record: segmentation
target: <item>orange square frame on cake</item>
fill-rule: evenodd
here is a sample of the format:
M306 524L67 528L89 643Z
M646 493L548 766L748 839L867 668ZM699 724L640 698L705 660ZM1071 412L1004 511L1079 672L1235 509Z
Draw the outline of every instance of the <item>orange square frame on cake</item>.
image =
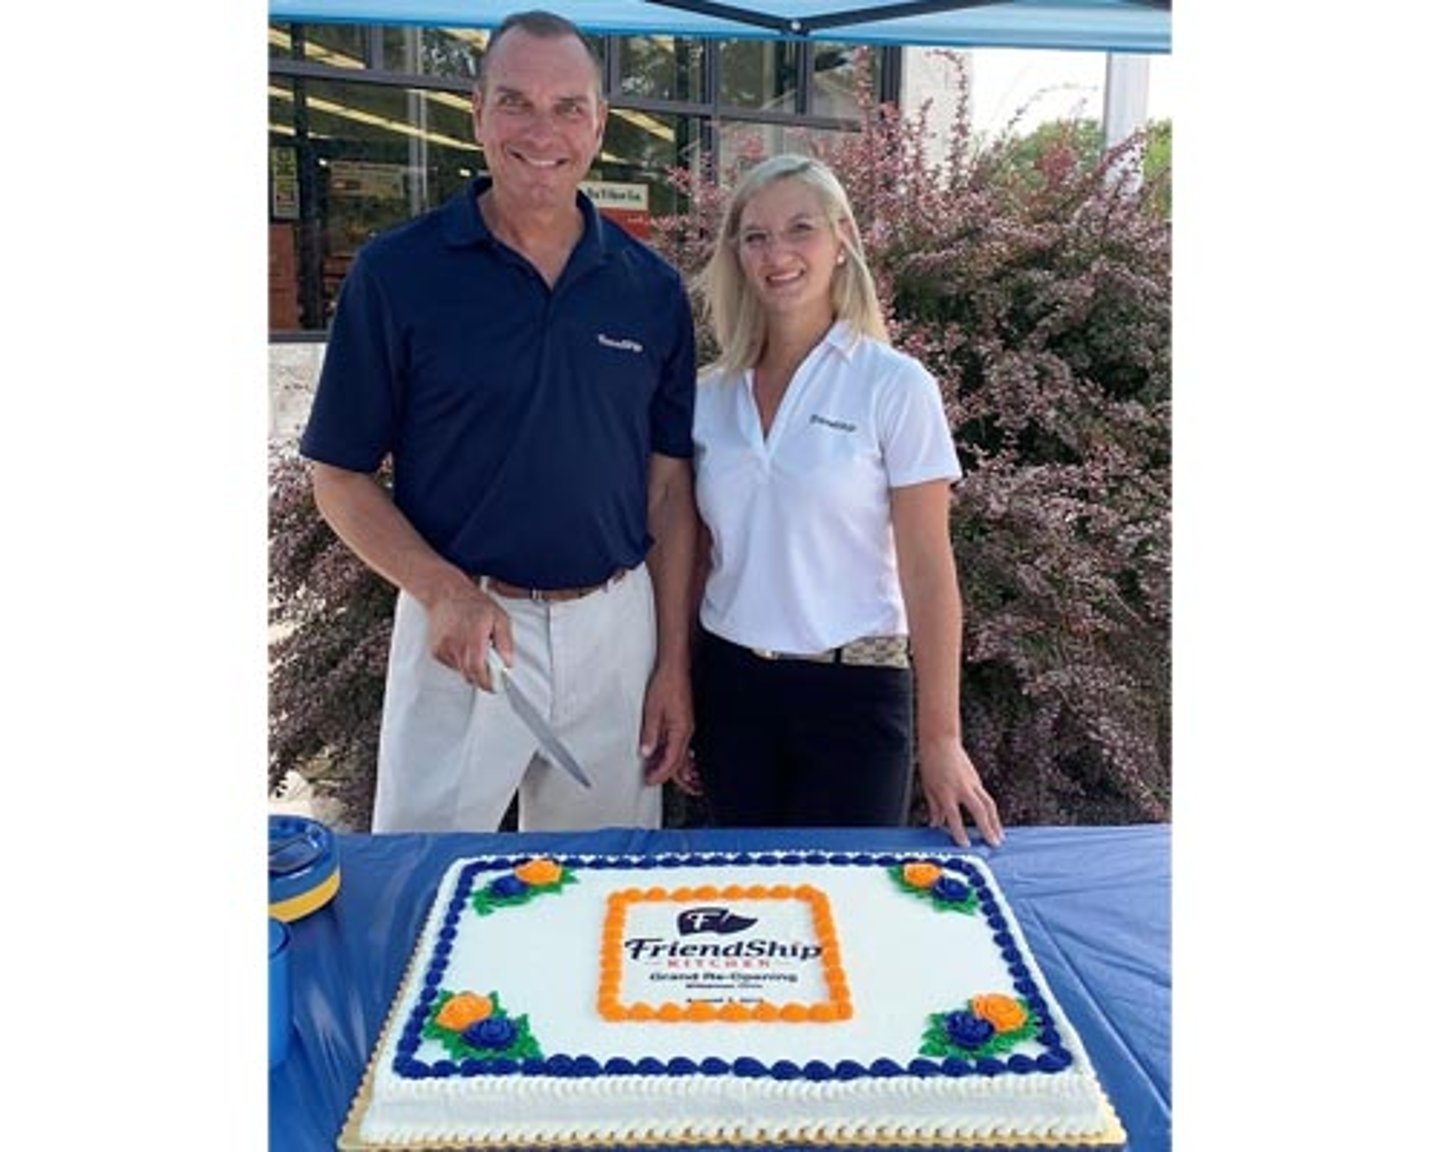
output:
M781 884L680 887L627 888L609 895L601 945L598 1011L608 1021L739 1023L743 1022L826 1023L852 1018L853 1009L828 900L824 892L811 886ZM821 998L778 1003L764 998L754 1002L730 1000L718 1006L709 1000L647 1002L643 1000L621 1001L626 926L631 910L638 905L665 902L680 904L719 899L735 901L798 901L808 905L824 989Z

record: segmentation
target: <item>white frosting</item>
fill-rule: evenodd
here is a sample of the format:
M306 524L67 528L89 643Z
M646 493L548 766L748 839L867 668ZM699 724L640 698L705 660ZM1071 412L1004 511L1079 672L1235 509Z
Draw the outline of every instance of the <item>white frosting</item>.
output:
M905 1068L917 1055L930 1014L963 1009L973 994L1017 994L985 916L937 910L930 902L902 892L878 865L796 864L769 867L734 863L728 854L692 854L679 867L586 867L587 857L557 857L578 879L564 889L482 917L466 909L439 987L449 992L497 993L511 1019L525 1014L542 1053L607 1059L753 1057L767 1064L891 1060ZM1111 1115L1085 1050L1044 979L993 876L980 860L965 857L988 883L1073 1063L1059 1072L874 1077L824 1080L628 1074L566 1077L518 1074L409 1079L394 1071L402 1028L412 1015L447 908L467 860L447 870L377 1053L370 1100L358 1124L362 1142L404 1145L429 1141L644 1142L690 1138L801 1142L993 1137L1096 1137ZM827 896L854 1015L836 1022L608 1022L597 1011L602 933L609 895L624 889L809 884ZM685 1001L688 967L670 967L669 944L814 943L807 907L797 900L696 900L758 921L753 930L675 936L674 917L681 906L668 902L629 905L625 938L666 941L661 964L626 960L620 987L620 1003ZM713 999L716 981L732 997L813 1003L828 997L817 960L782 956L753 969L719 958L713 948L692 963L695 997ZM413 1057L429 1065L452 1058L437 1040L423 1039ZM507 861L488 858L472 882L476 891L510 869ZM1034 1057L1047 1050L1035 1039L1010 1050ZM962 857L939 852L926 857L943 865ZM747 987L727 983L745 971Z

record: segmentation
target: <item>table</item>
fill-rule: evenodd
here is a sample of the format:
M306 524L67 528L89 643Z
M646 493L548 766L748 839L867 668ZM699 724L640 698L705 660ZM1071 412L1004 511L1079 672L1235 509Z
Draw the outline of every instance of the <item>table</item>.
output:
M290 969L294 1024L287 1059L269 1074L271 1152L332 1152L438 882L448 863L461 856L523 852L628 853L814 848L834 850L931 850L951 845L938 829L610 829L581 833L337 836L342 881L337 897L322 909L291 924ZM1130 1152L1161 1152L1171 1147L1170 1030L1170 830L1168 825L1011 828L1001 849L974 848L993 870L1057 998L1082 1037L1128 1133Z

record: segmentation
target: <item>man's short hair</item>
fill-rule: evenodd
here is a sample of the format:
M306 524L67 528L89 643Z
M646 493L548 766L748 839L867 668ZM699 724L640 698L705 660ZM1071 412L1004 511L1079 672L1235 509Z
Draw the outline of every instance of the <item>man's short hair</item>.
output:
M576 25L567 18L551 12L537 9L512 13L492 32L477 65L476 84L483 96L485 87L488 57L507 32L518 29L540 39L555 39L573 37L584 47L594 66L597 95L603 96L603 77L601 60L593 44Z

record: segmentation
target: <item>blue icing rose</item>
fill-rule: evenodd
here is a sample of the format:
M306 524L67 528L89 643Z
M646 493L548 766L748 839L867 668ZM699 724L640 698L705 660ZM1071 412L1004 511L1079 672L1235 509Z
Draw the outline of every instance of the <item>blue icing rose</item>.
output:
M931 893L935 898L949 902L962 903L968 899L970 895L969 887L954 877L947 875L942 875L930 889Z
M505 1049L514 1041L516 1034L516 1027L509 1018L492 1016L476 1022L465 1029L462 1035L465 1042L474 1048L497 1049Z
M977 1016L967 1009L950 1013L946 1018L946 1032L952 1042L963 1048L980 1048L993 1036L995 1029L989 1021Z
M528 886L517 876L512 873L506 873L491 881L488 887L490 894L497 897L511 897L523 894Z

